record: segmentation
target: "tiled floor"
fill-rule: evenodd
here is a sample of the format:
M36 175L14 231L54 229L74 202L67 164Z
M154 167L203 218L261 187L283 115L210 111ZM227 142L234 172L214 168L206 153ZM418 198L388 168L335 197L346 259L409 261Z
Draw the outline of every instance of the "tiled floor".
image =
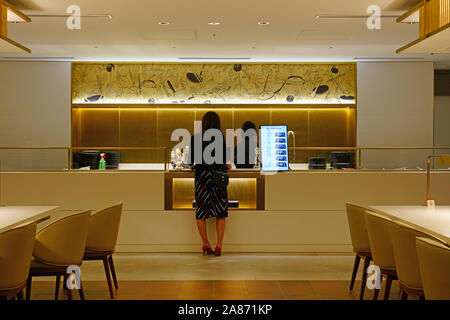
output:
M348 280L351 274L354 259L353 255L333 255L321 256L317 255L271 254L225 254L219 258L210 256L204 257L199 254L159 254L123 255L115 254L114 259L117 272L121 281L180 280ZM102 261L84 261L81 269L83 278L87 281L103 281L105 277Z
M172 300L176 299L189 300L279 300L285 299L292 300L350 300L359 299L360 280L356 283L353 292L348 291L349 281L338 280L233 280L171 280L167 281L119 281L119 290L115 291L115 300ZM83 281L86 300L110 299L107 287L106 281ZM54 299L54 281L40 281L33 283L32 300ZM390 299L400 299L398 284L394 283L392 289ZM371 299L374 291L366 290L365 299ZM61 291L59 299L67 299ZM74 299L79 299L78 295L73 291ZM383 296L383 290L380 291L380 300Z
M221 299L359 299L360 282L358 280L352 293L348 288L354 258L350 255L307 255L285 254L226 254L221 257L203 257L198 254L149 254L135 255L115 254L114 259L119 280L119 289L115 294L115 299L187 299L200 300ZM100 261L85 261L82 267L82 278L87 299L109 299L103 266ZM53 299L54 291L54 278L37 278L33 283L32 299ZM394 282L391 293L391 299L399 299L399 286ZM366 299L372 298L372 290L366 290ZM382 290L379 297L383 296Z

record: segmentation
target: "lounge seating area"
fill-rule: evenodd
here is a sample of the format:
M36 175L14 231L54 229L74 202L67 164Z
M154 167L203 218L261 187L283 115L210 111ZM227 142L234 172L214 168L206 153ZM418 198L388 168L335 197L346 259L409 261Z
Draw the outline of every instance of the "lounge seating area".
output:
M112 274L115 288L118 289L118 281L114 267L113 258L119 227L122 208L122 202L92 213L88 210L66 216L51 223L36 234L36 221L0 234L0 296L4 299L13 298L20 299L24 298L23 292L26 288L26 300L30 299L33 282L33 278L45 276L56 276L54 299L58 300L62 278L63 282L62 287L68 299L72 301L72 289L78 291L80 298L85 300L80 269L83 260L99 260L103 261L108 288L111 298L114 298L111 278Z

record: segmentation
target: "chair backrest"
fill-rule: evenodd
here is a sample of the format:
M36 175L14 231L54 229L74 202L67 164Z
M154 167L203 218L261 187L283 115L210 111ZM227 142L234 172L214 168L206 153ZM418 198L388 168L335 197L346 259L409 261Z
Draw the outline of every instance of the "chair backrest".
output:
M422 281L425 295L425 298L429 300L450 300L450 248L439 242L433 239L421 238L416 238L416 247L419 266Z
M36 240L33 252L35 259L41 262L52 265L59 266L80 265L83 257L88 231L91 210L88 210L63 218L51 224L42 230L36 235L35 240Z
M371 251L374 263L376 265L382 269L391 270L395 270L395 262L392 245L390 234L389 226L392 222L392 220L379 214L366 210L365 220L370 244Z
M34 238L36 231L36 223L32 223L5 232L0 234L0 290L11 290L19 288L25 284L29 273L34 243L35 242Z
M86 245L87 249L99 251L114 251L116 245L120 222L123 204L119 203L105 208L96 212L90 217L89 230Z
M370 246L369 241L368 234L365 221L365 209L359 206L350 203L346 203L346 209L347 215L351 238L352 243L354 252L370 252Z
M416 230L412 227L402 222L397 221L390 225L390 230L397 273L400 282L409 288L414 289L423 290L416 250L416 237L421 237L428 238L431 236Z

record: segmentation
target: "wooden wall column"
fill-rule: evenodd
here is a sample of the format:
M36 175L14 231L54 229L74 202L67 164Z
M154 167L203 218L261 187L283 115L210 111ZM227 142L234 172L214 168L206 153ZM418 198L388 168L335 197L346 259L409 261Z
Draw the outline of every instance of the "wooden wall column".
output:
M3 1L4 0L0 0L0 35L3 36L7 36L7 9L5 5L4 7Z

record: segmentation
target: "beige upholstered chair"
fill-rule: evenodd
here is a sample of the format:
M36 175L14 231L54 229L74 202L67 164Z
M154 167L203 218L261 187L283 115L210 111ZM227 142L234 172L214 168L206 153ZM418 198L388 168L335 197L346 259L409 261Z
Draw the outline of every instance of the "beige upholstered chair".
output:
M427 300L450 300L450 247L447 246L435 240L424 238L416 238L416 248L422 282L425 296Z
M23 296L22 291L26 284L26 282L30 268L30 263L32 255L34 243L34 238L36 231L36 223L31 223L0 234L0 297L5 299L9 296L17 296L18 299L22 300Z
M68 278L67 269L70 265L80 266L82 261L85 246L87 237L91 210L87 210L82 212L65 217L51 224L39 232L35 237L35 244L33 252L34 260L31 261L31 267L29 276L27 282L27 299L30 299L31 291L32 277L39 276L56 276L55 300L59 298L58 297L61 276L63 276L64 282L64 289ZM84 293L81 285L78 291L82 300L84 300ZM68 298L72 299L71 290L66 290Z
M86 249L84 255L83 260L102 260L106 276L111 299L114 298L113 289L111 281L111 273L113 278L115 288L118 289L118 284L112 256L115 250L119 228L122 210L122 203L118 203L95 212L91 217L89 227L89 231L86 244Z
M396 270L396 268L391 239L390 234L390 226L393 222L388 218L382 215L367 210L365 216L372 256L375 265L379 267L381 272L381 275L386 277L386 282L384 299L388 301L391 287L392 280L398 280ZM373 297L374 300L378 299L379 289L375 289Z
M365 209L359 206L347 202L346 208L353 250L355 254L355 258L353 270L350 285L350 290L353 289L361 258L364 258L364 265L362 281L361 283L360 300L363 300L367 277L367 272L366 272L372 258L368 236L368 234L365 223Z
M397 273L399 280L399 285L402 290L402 299L407 299L408 295L416 295L423 299L424 294L416 251L416 237L430 238L430 236L426 234L416 230L412 227L402 222L398 221L390 224L390 230Z

